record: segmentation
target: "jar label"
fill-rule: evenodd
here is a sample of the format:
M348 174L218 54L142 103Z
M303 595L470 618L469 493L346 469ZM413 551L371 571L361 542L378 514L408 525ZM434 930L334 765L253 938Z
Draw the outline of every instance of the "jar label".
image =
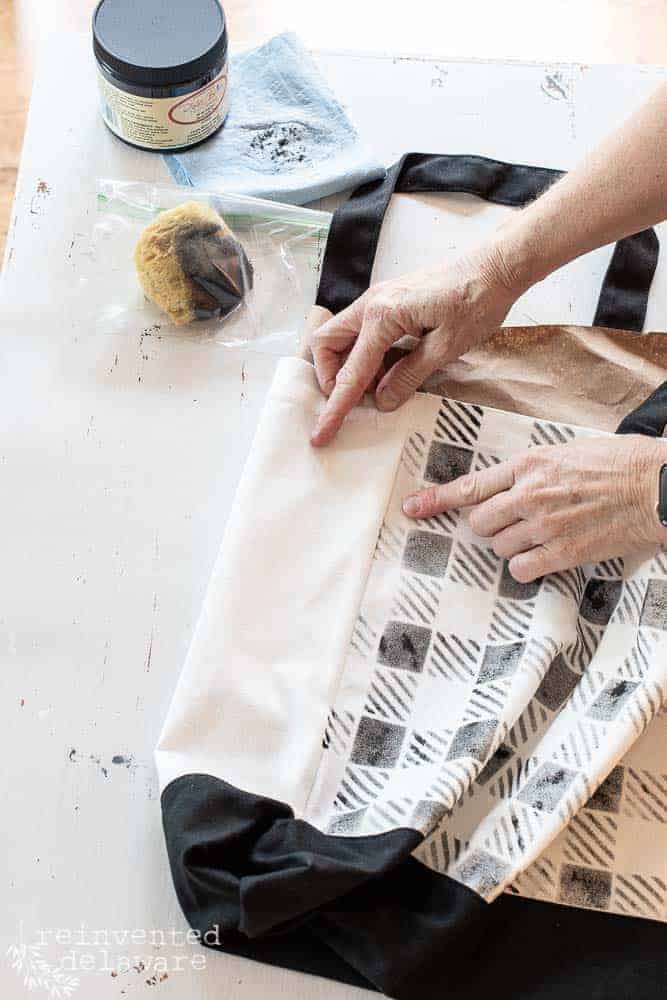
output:
M187 146L203 140L221 125L227 115L227 68L226 63L219 75L199 90L184 96L164 98L148 98L127 93L114 85L98 70L102 114L110 129L121 138L144 148L156 150Z

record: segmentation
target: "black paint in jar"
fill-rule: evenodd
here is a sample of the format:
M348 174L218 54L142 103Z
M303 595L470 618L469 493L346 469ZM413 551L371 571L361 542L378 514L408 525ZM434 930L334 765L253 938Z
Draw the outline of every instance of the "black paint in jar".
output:
M129 144L148 150L170 152L190 147L209 137L224 123L228 108L228 39L224 12L218 0L100 0L93 16L93 48L97 64L102 117L110 130Z

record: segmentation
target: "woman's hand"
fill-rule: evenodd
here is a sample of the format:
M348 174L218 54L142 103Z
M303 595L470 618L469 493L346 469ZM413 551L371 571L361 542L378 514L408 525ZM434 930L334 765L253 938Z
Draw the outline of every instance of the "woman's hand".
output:
M313 446L325 445L334 437L345 417L368 389L374 386L378 409L386 411L395 409L408 399L430 374L491 336L502 323L512 304L524 289L517 287L498 244L486 247L452 265L377 284L347 308L317 329L311 337L310 346L320 387L329 398L311 438ZM388 348L405 335L421 338L417 348L385 373L382 365Z
M470 526L477 535L492 539L491 546L496 555L509 559L509 571L519 582L529 582L548 573L627 554L655 543L667 541L667 529L661 527L656 512L659 470L667 458L667 442L634 435L592 439L555 446L535 447L487 470L471 473L444 485L433 486L404 500L404 512L410 517L421 518L454 508L470 508Z

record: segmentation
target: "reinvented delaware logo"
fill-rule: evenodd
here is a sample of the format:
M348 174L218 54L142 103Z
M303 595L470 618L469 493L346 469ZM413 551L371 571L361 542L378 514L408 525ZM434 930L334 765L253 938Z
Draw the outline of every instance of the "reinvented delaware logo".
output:
M28 991L41 990L45 991L52 1000L67 1000L74 995L80 984L79 979L65 971L60 966L52 966L43 958L42 953L43 944L35 943L29 944L23 942L19 944L11 944L8 948L6 953L10 966L14 969Z

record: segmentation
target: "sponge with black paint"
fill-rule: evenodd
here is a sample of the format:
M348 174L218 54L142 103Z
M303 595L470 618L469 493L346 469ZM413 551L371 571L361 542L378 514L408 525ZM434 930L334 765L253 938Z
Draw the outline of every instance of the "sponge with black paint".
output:
M195 320L226 316L237 308L252 287L253 273L245 251L224 221L212 208L191 200L164 212L142 232L134 252L134 260L139 280L147 297L167 313L175 324L182 325Z

